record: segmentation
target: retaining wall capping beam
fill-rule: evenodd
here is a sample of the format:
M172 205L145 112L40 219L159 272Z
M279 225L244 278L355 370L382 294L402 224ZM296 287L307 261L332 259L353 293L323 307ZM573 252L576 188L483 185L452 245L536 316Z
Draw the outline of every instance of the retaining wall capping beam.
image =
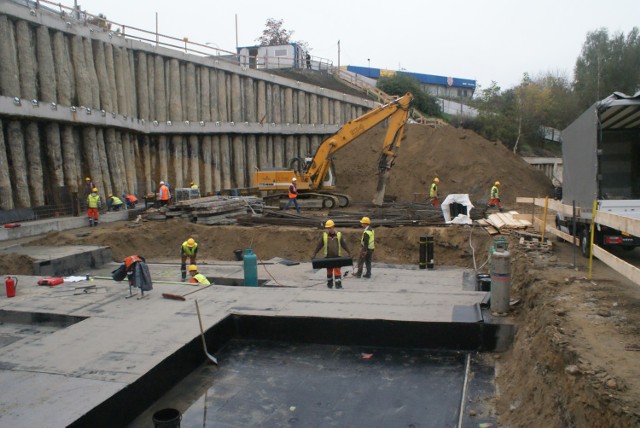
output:
M0 96L0 117L9 117L83 125L118 128L143 134L253 134L282 134L286 135L307 134L319 135L334 134L340 129L340 125L336 125L256 123L244 122L237 124L233 122L197 122L185 121L181 122L167 121L162 122L156 121L151 122L123 115L73 106L63 106L53 103L42 103L35 100L26 100L12 97Z

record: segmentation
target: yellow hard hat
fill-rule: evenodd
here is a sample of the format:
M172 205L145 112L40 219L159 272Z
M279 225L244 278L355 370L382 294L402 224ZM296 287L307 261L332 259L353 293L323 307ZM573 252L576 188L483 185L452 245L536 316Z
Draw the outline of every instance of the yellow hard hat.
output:
M113 197L113 194L109 194L108 196L109 198Z
M362 217L362 219L360 221L361 224L370 224L371 222L370 218L365 216L366 217Z
M439 183L440 179L439 181L439 178L435 177L433 181L436 183Z
M193 271L197 271L198 269L196 265L189 265L188 270L189 272Z
M333 220L327 220L325 224L325 228L330 228L335 226L335 224Z
M86 181L90 181L90 178L88 177L85 178Z
M501 183L498 181L497 180L494 184L495 186L499 186Z
M196 243L194 239L193 238L189 238L187 241L187 246L190 247L194 247Z
M94 187L92 190L92 192L98 192L98 189Z

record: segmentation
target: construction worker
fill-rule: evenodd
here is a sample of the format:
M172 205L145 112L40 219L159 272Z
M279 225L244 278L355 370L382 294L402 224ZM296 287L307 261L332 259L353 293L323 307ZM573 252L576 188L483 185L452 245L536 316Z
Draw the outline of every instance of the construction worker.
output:
M328 219L325 224L325 229L311 258L313 259L320 249L324 247L324 257L327 258L341 257L344 249L350 257L351 255L350 251L340 232L336 232L334 221ZM342 289L342 276L340 267L334 268L327 268L327 287L332 289L335 281L335 289Z
M487 206L490 207L495 207L495 206L499 207L499 210L502 211L502 207L500 198L499 193L499 187L501 183L498 181L496 181L491 189L490 194L490 199Z
M123 203L123 201L119 198L118 197L113 195L114 194L109 194L108 196L107 203L108 211L119 211L121 207L122 209Z
M198 189L198 185L193 182L190 183L190 188L193 189Z
M169 187L166 185L164 181L161 181L160 184L159 193L160 207L169 205L170 195Z
M95 187L90 177L86 177L85 179L85 183L84 187L85 191L85 195L89 196L92 192L92 189Z
M367 278L371 278L371 267L372 257L375 247L375 242L374 231L371 227L371 222L370 218L365 216L360 221L361 226L364 228L360 243L361 245L360 252L357 264L357 269L353 276L358 278L362 277ZM366 268L366 272L363 276L362 274L363 264Z
M87 200L88 210L89 226L97 226L98 224L99 215L98 211L102 204L101 199L98 193L98 188L92 188L92 192L88 195Z
M200 285L201 284L206 285L210 285L210 283L208 279L202 274L198 272L198 269L196 265L191 264L188 268L189 273L191 276L189 283Z
M438 188L439 178L435 177L430 188L429 196L431 205L435 207L440 205L439 199Z
M181 246L181 275L183 282L186 278L186 261L188 257L191 265L195 265L197 256L198 246L196 242L193 238L189 238L189 239L183 242Z
M123 200L124 200L126 205L126 209L130 209L135 208L136 205L138 201L138 198L134 195L126 195L124 192L121 196Z
M294 205L296 209L297 213L300 213L300 210L297 199L298 198L297 183L297 179L294 177L289 187L288 193L288 197L289 199L286 205L285 210L288 210L292 202L293 202Z

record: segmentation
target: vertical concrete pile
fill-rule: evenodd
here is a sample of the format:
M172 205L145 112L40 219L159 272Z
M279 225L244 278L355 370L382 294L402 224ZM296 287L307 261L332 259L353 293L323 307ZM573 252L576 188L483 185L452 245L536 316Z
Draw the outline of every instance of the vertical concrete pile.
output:
M340 124L362 113L363 107L352 107L345 102L259 78L238 68L238 73L217 67L214 59L206 61L177 52L157 48L111 35L100 28L78 23L60 30L59 19L52 15L48 27L46 19L10 16L0 13L0 96L38 102L41 108L77 109L71 120L57 121L29 115L0 115L0 210L62 203L61 194L78 192L82 201L84 177L91 177L103 197L110 193L135 193L140 196L155 191L160 180L167 180L175 187L187 186L193 180L205 193L251 185L252 172L257 168L285 167L292 158L312 154L326 135L302 135L240 132L247 123L267 126L271 124ZM200 122L227 124L236 128L239 132L206 134L168 131L164 134L141 132L126 126L115 127L91 124L87 118L89 114L123 118L126 123L144 123L152 129L154 123L188 124L196 128Z

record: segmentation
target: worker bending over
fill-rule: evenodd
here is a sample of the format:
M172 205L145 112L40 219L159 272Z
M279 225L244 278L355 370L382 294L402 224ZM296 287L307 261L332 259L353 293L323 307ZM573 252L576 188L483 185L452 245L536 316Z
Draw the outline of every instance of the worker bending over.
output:
M193 238L189 238L189 239L183 242L181 246L181 276L183 281L187 280L186 279L186 261L188 257L191 265L195 265L197 256L198 246L196 242Z
M370 227L371 222L369 217L363 217L360 221L361 226L365 228L360 241L361 245L360 252L357 264L357 269L353 276L358 278L362 277L367 278L371 278L371 269L372 257L375 247L374 230ZM364 275L362 275L363 265L366 267L366 271Z
M324 258L330 258L341 257L343 249L345 251L351 256L350 250L342 236L341 232L336 232L335 227L335 223L331 220L327 220L325 224L325 229L311 258L313 259L320 249L324 247ZM336 289L342 289L342 276L340 267L333 268L327 268L327 287L331 289L334 284L334 279Z
M126 205L126 209L130 209L135 208L136 205L138 201L138 198L134 195L128 195L124 193L121 196L124 201L125 201Z
M94 187L89 195L88 194L87 200L88 210L87 210L89 221L89 226L98 226L99 213L98 211L102 204L101 199L98 193L98 189Z
M118 197L113 195L114 194L109 194L108 196L107 203L107 207L108 211L119 211L121 207L122 209L123 203L123 201L119 198Z
M196 265L191 264L188 268L189 273L191 276L189 283L197 284L210 285L210 283L208 279L202 274L198 272L198 269Z

